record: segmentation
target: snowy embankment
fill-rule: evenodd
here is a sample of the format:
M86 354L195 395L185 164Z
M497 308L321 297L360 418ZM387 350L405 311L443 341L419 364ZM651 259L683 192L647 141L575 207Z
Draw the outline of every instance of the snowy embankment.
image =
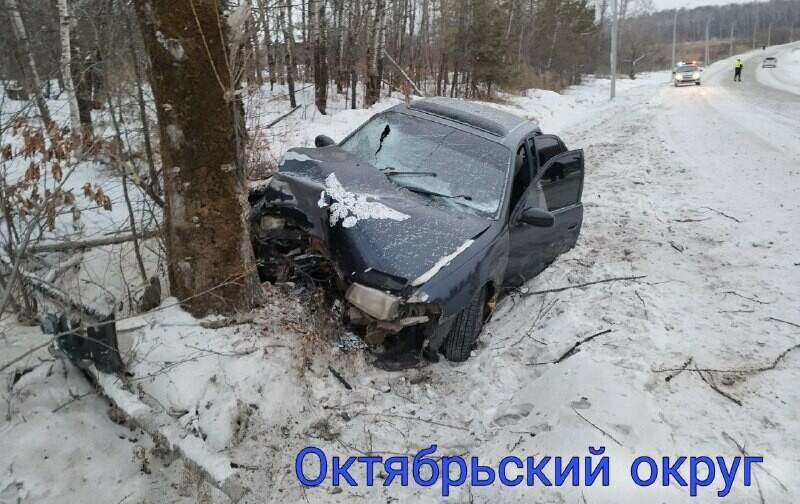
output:
M800 501L800 440L798 352L783 353L800 342L797 328L782 321L799 322L796 222L800 219L800 145L784 142L784 118L767 102L734 105L742 88L725 88L729 68L724 62L705 70L703 87L671 88L666 72L619 82L618 100L607 103L608 81L591 81L562 95L534 90L498 106L538 120L545 131L561 134L570 147L586 149L585 220L579 244L528 285L523 294L502 299L484 330L473 358L462 364L444 362L392 374L373 368L359 351L344 353L322 340L327 325L323 312L296 303L297 292L272 289L269 303L248 323L212 330L165 301L164 309L126 320L122 327L132 388L142 400L166 414L234 462L252 502L441 502L441 487L364 486L304 488L294 476L295 456L310 444L332 455L411 455L436 443L438 455L480 456L481 463L496 467L503 456L587 456L589 447L605 446L611 461L612 487L451 487L452 502L717 502L722 479L690 499L687 487L636 487L627 472L634 457L740 456L736 442L765 461L754 473L757 484L745 488L739 472L728 501L790 503ZM10 419L0 427L0 452L12 454L0 483L0 497L77 502L88 499L101 484L109 501L194 502L203 497L221 503L222 495L198 484L194 472L159 457L145 435L108 422L104 403L93 395L72 400L90 391L73 370L45 362L2 393L9 398ZM317 133L337 139L391 101L368 111L345 111L321 119L302 109L263 134L276 160L287 146L310 145ZM562 290L605 278L644 277ZM746 117L759 117L754 134L743 128ZM281 114L271 110L263 115L264 124ZM352 388L345 388L329 368L335 369ZM363 465L350 473L363 483ZM575 344L595 335L572 353Z
M762 53L763 57L771 56L776 57L778 61L776 68L762 68L758 61L753 60L753 63L758 65L756 72L756 76L759 82L770 87L786 92L796 94L800 94L800 44L796 43L791 43L780 46L770 47L767 51Z

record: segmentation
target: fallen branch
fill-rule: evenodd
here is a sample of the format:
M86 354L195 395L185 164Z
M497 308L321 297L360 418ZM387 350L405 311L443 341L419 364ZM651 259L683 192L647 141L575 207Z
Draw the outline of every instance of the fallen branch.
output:
M800 348L800 343L788 348L775 358L771 364L756 368L727 369L705 368L699 368L695 367L695 369L704 372L711 372L733 374L751 374L775 369L780 362L782 360L791 352ZM652 371L657 373L666 372L681 371L686 370L683 368L665 368Z
M773 317L767 317L768 320L776 321L796 327L800 328L800 324L789 321L784 320Z
M538 291L521 293L520 296L524 297L564 291L570 289L581 288L597 284L618 281L635 281L646 277L646 275L640 275L636 276L615 277L568 286L557 288Z
M714 212L720 215L729 219L733 220L738 223L739 223L743 222L737 218L720 211L713 208L707 207L703 207L706 209Z
M449 424L444 423L433 420L428 420L416 417L395 414L383 413L372 413L376 416L391 418L395 418L421 422L463 431L469 431L469 429L465 427Z
M201 327L208 329L218 329L231 326L247 324L252 323L255 318L255 313L247 313L249 314L238 315L234 317L228 317L215 320L204 320L200 322Z
M286 118L302 107L299 105L297 106L266 125L264 129L268 129L274 126L284 119Z
M674 241L670 241L669 243L671 246L673 248L681 253L683 253L685 249L684 248L684 247L680 245L675 243Z
M136 234L128 234L111 236L104 238L92 239L59 243L33 245L28 247L26 253L31 254L54 252L60 252L93 248L101 246L119 244L131 241L135 239L145 239L154 238L161 235L159 230L146 230Z
M135 395L122 388L120 380L115 376L99 372L92 366L86 370L97 388L120 410L126 415L131 422L141 428L158 444L165 447L182 458L187 465L195 467L206 480L224 493L234 502L238 502L248 491L237 479L231 463L227 458L209 448L202 439L189 434L175 424L173 420L154 410Z
M719 393L719 394L733 402L739 406L743 406L741 400L737 399L719 388L713 381L713 379L710 374L708 380L706 378L701 370L695 366L695 369L700 376L703 381L713 390Z
M681 368L676 371L665 378L665 382L669 382L682 372L686 370L688 367L693 361L693 357L690 357L683 365Z
M764 305L771 304L772 304L772 302L762 301L758 299L742 295L735 291L724 291L723 294L731 294L750 301L753 302Z
M739 451L743 456L749 457L751 455L746 451L745 447L738 442L730 435L724 431L722 433L723 437L735 445ZM759 465L757 466L779 484L784 491L788 491L787 487L776 477L769 471L765 468ZM763 496L762 499L763 502Z
M63 308L68 308L81 314L82 318L86 318L92 322L98 322L105 319L106 315L98 312L92 308L88 307L73 299L60 289L52 284L29 272L19 265L15 266L20 279L26 281L31 287L42 295ZM0 265L5 265L12 268L11 259L0 253Z
M352 390L352 386L342 377L342 375L329 365L328 368L329 370L337 379L347 390Z
M389 52L384 51L383 55L390 61L414 90L417 95L421 97L425 97L425 95L416 85L413 81L407 74L399 65L388 53Z
M624 447L619 441L606 431L595 424L582 415L573 407L572 409L578 417L579 417L599 431L612 440L621 447Z
M612 329L606 329L606 330L593 334L577 342L568 350L557 359L552 361L532 364L535 366L549 364L556 364L560 363L571 356L575 354L578 350L580 346L594 339L599 336L612 332Z

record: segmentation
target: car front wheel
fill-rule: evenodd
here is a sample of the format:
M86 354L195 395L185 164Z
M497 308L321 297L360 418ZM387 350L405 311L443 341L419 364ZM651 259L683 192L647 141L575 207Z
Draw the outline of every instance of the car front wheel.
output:
M457 315L444 344L443 353L448 360L456 362L461 362L465 361L469 358L471 350L481 331L483 323L484 308L486 304L486 288L481 288L467 307Z
M701 86L701 82L699 81L698 80L695 84L699 86L700 84Z

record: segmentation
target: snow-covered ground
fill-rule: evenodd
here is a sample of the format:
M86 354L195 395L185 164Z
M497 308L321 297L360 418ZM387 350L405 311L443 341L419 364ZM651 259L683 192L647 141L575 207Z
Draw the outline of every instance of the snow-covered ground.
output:
M746 54L744 82L732 83L732 60L720 61L704 71L702 86L672 88L667 72L619 82L618 99L608 103L608 81L590 81L563 94L532 90L500 106L539 121L545 131L560 134L570 147L586 149L585 219L579 244L526 287L529 293L615 277L644 276L636 281L618 281L540 295L506 297L496 308L470 361L460 364L444 362L392 374L373 368L359 352L343 353L322 340L327 328L323 313L296 303L295 294L272 288L269 304L257 312L254 322L215 330L206 329L166 299L162 309L121 323L134 392L236 463L243 483L251 489L246 502L440 502L440 487L378 486L304 488L294 476L295 457L302 448L314 444L330 455L409 455L437 443L437 455L475 456L495 468L503 456L586 456L589 447L604 446L613 463L610 487L452 487L452 502L626 503L631 502L717 502L722 478L690 498L687 487L636 487L627 472L636 456L738 456L736 441L752 455L764 456L751 487L744 487L740 472L726 502L800 502L800 351L790 352L768 370L782 353L800 342L799 322L800 250L800 101L793 93L763 84L760 62L763 51ZM47 361L12 384L11 375L0 377L0 454L0 501L88 502L101 487L104 502L225 502L222 494L199 482L193 470L158 457L146 435L109 421L105 402L92 394L77 372ZM346 111L320 118L300 110L262 140L278 158L283 147L310 144L317 133L339 138L390 101L369 110ZM794 88L789 56L779 56L780 66L771 75ZM552 363L583 338L607 330L558 363ZM353 387L349 391L331 374L330 365ZM363 470L353 469L357 481L364 481ZM695 368L738 372L695 372ZM797 44L779 49L790 55Z

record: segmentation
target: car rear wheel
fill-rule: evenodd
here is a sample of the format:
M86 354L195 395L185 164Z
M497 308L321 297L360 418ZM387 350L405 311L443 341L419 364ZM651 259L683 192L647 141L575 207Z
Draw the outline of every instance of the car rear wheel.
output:
M481 288L467 307L458 314L451 328L443 347L443 353L448 360L456 362L461 362L465 361L469 358L471 350L481 331L483 323L484 308L486 304L486 288Z
M700 84L701 86L701 82L699 81L695 82L695 84L699 86Z

